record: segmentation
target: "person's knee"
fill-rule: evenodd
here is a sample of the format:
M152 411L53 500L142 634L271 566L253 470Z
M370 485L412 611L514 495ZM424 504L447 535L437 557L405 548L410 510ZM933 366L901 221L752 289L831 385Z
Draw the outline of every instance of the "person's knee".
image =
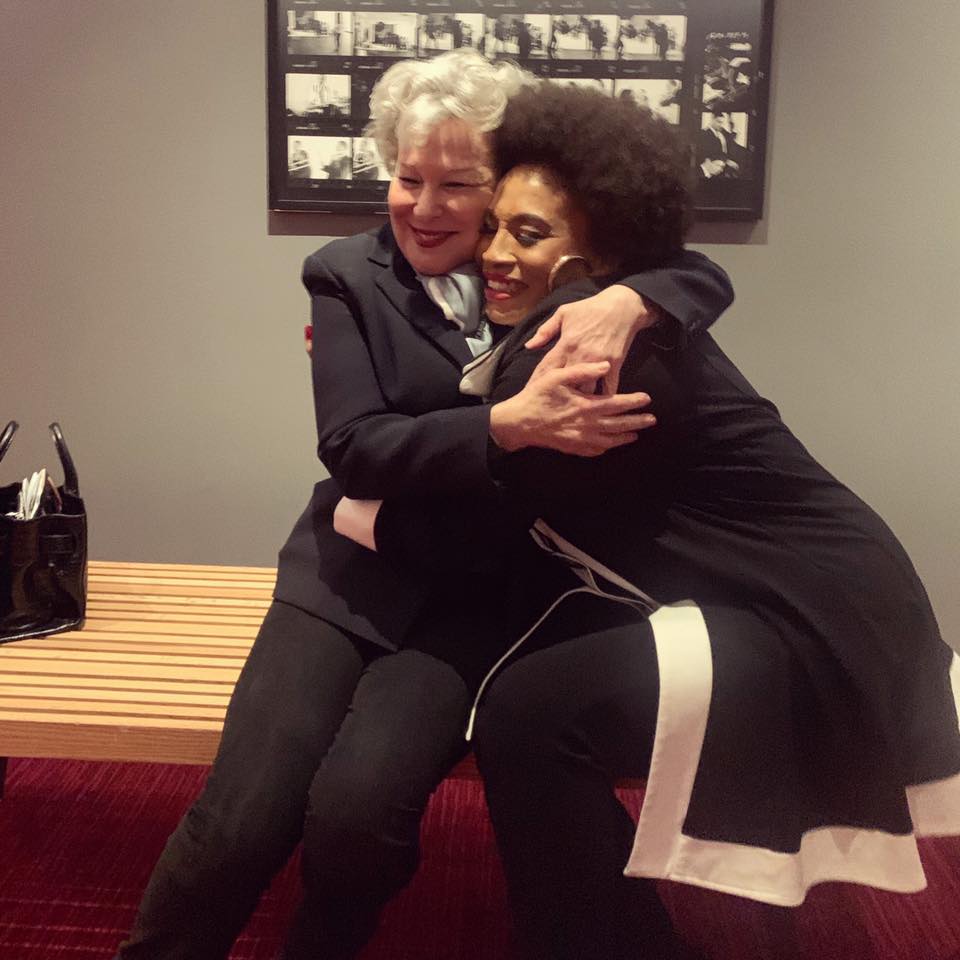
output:
M305 870L308 879L345 890L377 888L399 889L410 879L418 863L420 822L432 785L411 783L390 764L370 764L358 758L349 768L319 777L311 790L303 837Z
M489 765L509 765L522 764L531 757L543 756L564 732L556 710L543 690L526 683L521 664L495 680L480 703L477 713L473 743L474 750L482 770Z

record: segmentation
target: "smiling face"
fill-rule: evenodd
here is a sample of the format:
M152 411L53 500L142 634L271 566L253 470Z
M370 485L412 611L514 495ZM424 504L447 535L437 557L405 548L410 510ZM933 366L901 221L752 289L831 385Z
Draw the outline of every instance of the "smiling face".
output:
M396 171L389 188L388 201L391 225L400 250L418 273L429 275L444 273L473 259L483 216L493 192L494 178L487 136L478 133L461 120L450 118L437 124L422 145L401 134Z
M514 326L527 316L548 293L551 271L563 256L581 256L596 268L596 262L586 244L586 218L545 169L534 166L519 166L510 170L500 182L486 216L477 254L484 278L487 316L493 323Z

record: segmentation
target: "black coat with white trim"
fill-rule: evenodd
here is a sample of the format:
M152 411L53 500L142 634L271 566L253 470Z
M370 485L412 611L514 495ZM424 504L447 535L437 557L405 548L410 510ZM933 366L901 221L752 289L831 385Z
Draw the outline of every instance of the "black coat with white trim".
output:
M784 425L775 407L753 389L707 333L678 349L663 350L641 335L622 373L622 389L650 392L659 426L643 432L637 442L590 460L539 449L493 454L492 471L501 487L486 518L466 517L456 504L387 501L377 521L377 543L384 556L411 564L410 543L431 544L440 559L445 549L503 551L495 516L506 505L510 522L540 518L563 540L568 557L593 558L665 605L653 618L661 660L661 684L671 684L668 702L684 709L661 715L657 741L683 743L681 751L657 749L630 873L676 878L784 904L800 902L809 884L826 879L847 879L906 891L923 885L912 833L960 832L960 737L956 701L960 688L958 657L943 643L925 591L898 540L874 512L816 462ZM752 610L780 638L784 654L784 697L773 701L746 676L737 691L713 689L713 674L723 677L722 650L709 636L709 623L682 604L689 599L698 607L725 605ZM788 817L757 788L700 772L751 763L751 743L731 743L710 734L724 725L723 710L753 710L756 722L784 724L796 734L777 757L755 758L774 767L759 783L779 782L797 794ZM592 292L580 285L562 290L503 341L492 363L491 401L502 400L522 390L539 358L522 345L558 304ZM679 752L687 767L673 770ZM727 809L726 823L711 811ZM763 812L780 810L774 823Z

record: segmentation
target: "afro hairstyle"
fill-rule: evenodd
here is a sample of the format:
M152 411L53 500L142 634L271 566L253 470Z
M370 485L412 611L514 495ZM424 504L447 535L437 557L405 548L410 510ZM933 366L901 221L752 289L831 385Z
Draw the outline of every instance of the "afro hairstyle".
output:
M502 124L493 135L494 162L500 177L517 165L544 166L586 216L589 245L602 262L614 265L614 274L623 275L655 266L680 250L692 216L690 195L691 151L666 121L631 101L612 98L601 92L544 80L536 86L524 88L509 99Z

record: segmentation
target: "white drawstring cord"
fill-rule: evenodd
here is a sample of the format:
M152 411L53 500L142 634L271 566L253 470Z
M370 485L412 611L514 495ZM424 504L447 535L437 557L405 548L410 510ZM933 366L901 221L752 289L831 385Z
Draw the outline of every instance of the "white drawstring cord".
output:
M571 589L560 595L525 633L498 659L485 676L477 692L470 711L465 736L467 742L471 741L480 700L488 684L500 668L539 627L564 599L575 594L585 593L628 605L649 615L651 610L643 600L607 593L594 584ZM589 574L591 581L593 576Z
M589 587L584 586L572 589L560 595L522 636L498 659L485 676L477 692L471 709L465 734L465 738L467 742L471 741L479 702L488 683L500 668L512 655L534 632L563 600L572 595L579 593L592 593Z
M482 680L472 704L465 733L465 740L469 743L472 739L479 703L488 684L501 667L538 628L563 600L575 594L584 593L597 596L634 607L648 616L660 606L658 602L635 586L576 547L550 528L542 519L538 519L529 532L536 543L549 554L569 564L572 571L585 582L585 586L571 589L558 596L535 622L495 663ZM624 596L606 592L597 585L594 573L598 573L605 579L634 596Z

